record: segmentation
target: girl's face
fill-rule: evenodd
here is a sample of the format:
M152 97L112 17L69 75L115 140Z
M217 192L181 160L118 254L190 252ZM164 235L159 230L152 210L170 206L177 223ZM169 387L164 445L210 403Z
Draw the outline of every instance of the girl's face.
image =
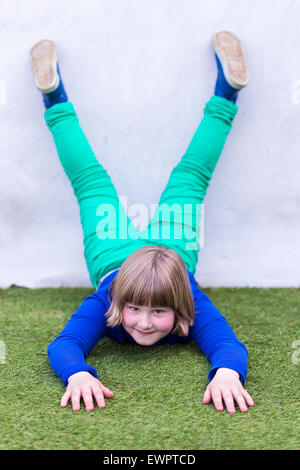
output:
M143 306L137 306L130 303L126 303L123 309L123 325L126 330L138 344L145 346L149 346L155 343L170 333L173 328L175 319L175 312L167 307L155 307L155 308Z

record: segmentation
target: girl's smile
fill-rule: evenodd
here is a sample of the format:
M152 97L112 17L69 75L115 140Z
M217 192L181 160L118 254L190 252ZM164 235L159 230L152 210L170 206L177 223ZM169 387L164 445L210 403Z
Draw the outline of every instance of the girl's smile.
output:
M156 307L136 306L127 302L123 309L123 325L125 329L139 345L150 346L169 334L172 330L174 325L175 317L174 311L168 307L162 307L160 308Z
M142 335L150 335L154 333L152 332L143 332L139 330L137 330L138 333Z

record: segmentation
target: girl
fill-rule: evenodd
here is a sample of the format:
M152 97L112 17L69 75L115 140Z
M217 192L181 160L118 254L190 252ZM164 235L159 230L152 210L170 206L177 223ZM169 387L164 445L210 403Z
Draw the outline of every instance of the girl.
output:
M240 89L247 85L248 77L241 45L238 39L230 32L218 32L213 37L218 73L214 94L205 106L203 118L184 156L173 170L154 214L146 230L138 232L124 210L110 177L94 155L80 126L73 105L69 102L60 74L55 43L48 40L39 41L31 50L31 60L36 86L41 92L46 109L45 118L53 137L61 163L72 186L79 205L84 238L84 253L91 281L96 291L85 299L58 336L47 348L50 364L67 388L60 401L63 408L71 400L73 411L79 410L81 397L87 410L94 409L94 398L99 408L105 407L105 398L113 398L113 393L101 383L94 368L85 362L85 358L100 339L106 336L122 343L132 342L144 346L155 346L161 344L195 341L210 362L209 382L203 397L203 404L212 402L218 411L223 410L223 402L229 413L235 413L235 402L243 413L255 403L243 386L247 375L248 355L246 347L240 342L224 318L198 286L194 277L199 253L199 207L203 201L211 178L238 109L235 103ZM110 209L109 230L104 230L103 208ZM167 228L174 231L165 236L160 233Z

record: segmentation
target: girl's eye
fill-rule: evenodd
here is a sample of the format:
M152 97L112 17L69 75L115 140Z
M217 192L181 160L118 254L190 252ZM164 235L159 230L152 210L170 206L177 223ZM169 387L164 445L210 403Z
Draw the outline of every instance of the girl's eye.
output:
M128 307L131 311L136 312L140 310L138 307L133 306L129 305ZM164 310L160 309L156 309L155 308L154 313L160 315L158 314L164 313Z
M135 311L139 310L137 307L129 306L129 309L133 310L131 311Z

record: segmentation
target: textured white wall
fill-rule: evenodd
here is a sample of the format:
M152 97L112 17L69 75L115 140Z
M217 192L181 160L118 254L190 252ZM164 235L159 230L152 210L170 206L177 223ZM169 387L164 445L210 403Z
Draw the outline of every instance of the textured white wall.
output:
M249 86L238 97L239 112L208 191L205 203L205 243L200 255L196 277L201 286L299 286L300 282L300 133L300 35L300 0L96 0L27 0L1 0L0 121L0 287L8 287L11 283L31 287L56 286L91 286L83 255L82 234L77 203L70 185L60 165L51 136L44 122L41 96L34 86L29 57L30 47L43 37L57 41L62 74L70 99L75 105L83 128L97 156L109 173L120 195L127 196L128 204L143 203L148 207L157 202L172 170L185 151L201 119L204 105L213 92L216 69L210 38L216 30L232 30L243 42L251 78Z

